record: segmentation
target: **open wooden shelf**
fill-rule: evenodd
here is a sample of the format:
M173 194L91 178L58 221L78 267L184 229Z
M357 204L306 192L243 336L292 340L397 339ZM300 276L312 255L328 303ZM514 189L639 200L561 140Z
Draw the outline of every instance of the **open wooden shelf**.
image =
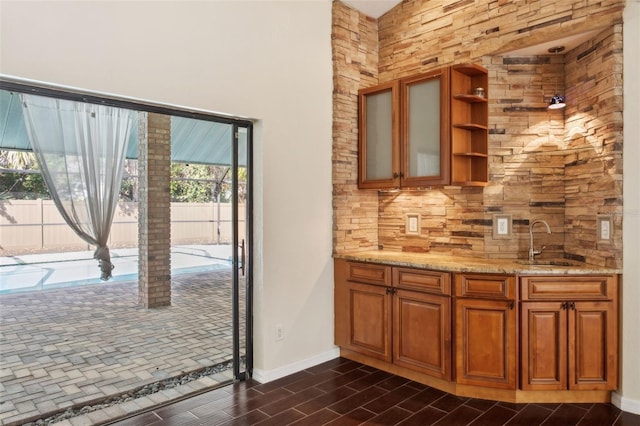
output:
M470 186L485 186L488 182L488 71L477 64L469 64L452 65L450 78L451 84L451 147L452 151L451 162L451 180L453 185ZM483 88L486 96L482 97L474 94L477 88Z
M459 128L472 131L477 130L486 130L489 128L485 125L478 124L472 123L460 123L458 124L454 124L453 127Z
M487 103L487 98L469 94L457 94L453 96L454 99L469 103Z
M471 157L478 157L487 158L489 154L477 152L461 152L459 153L453 153L453 155Z

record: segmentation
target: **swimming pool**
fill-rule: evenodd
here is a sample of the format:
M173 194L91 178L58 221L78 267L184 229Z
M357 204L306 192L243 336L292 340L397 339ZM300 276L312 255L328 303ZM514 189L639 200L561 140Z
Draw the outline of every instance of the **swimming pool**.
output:
M114 268L111 279L107 281L100 280L100 272L97 262L93 257L93 251L39 254L8 257L0 257L0 294L45 290L84 285L104 285L115 282L138 280L138 248L111 249L111 257ZM171 275L201 272L231 268L231 245L181 245L171 247Z

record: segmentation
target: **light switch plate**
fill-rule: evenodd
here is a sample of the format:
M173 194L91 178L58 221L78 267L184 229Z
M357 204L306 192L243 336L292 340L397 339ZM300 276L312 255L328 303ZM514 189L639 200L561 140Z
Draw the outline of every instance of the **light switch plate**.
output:
M405 233L408 235L420 235L420 226L421 228L420 219L420 213L407 213L406 218L406 226Z
M597 241L602 243L603 242L609 242L612 240L613 228L611 216L607 215L597 215L596 219L597 227L596 225L597 233Z
M493 214L493 238L511 238L512 232L512 214Z

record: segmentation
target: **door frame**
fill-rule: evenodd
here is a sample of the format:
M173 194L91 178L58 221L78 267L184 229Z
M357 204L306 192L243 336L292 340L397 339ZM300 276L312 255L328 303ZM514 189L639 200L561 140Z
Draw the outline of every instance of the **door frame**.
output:
M246 346L246 371L239 372L239 347L240 343L239 324L239 283L238 268L239 264L238 251L232 248L233 283L232 288L233 380L243 380L252 376L253 366L253 323L252 318L253 298L252 292L253 280L252 267L253 251L252 247L253 225L252 173L253 169L253 121L226 115L221 115L204 111L144 100L124 97L53 84L0 76L0 81L2 90L31 94L80 102L90 103L166 115L184 117L233 125L232 150L233 176L232 180L234 202L232 202L233 238L232 247L238 247L238 208L237 204L238 138L238 128L247 128L247 158L246 235L248 240L246 258L246 298L245 302L246 320L245 342Z

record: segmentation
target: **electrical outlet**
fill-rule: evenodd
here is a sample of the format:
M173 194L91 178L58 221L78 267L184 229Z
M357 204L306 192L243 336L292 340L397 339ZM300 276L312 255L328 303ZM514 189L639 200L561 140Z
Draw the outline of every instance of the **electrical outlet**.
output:
M279 324L275 326L275 340L278 341L284 340L284 329L282 325L280 324Z
M508 219L503 217L501 217L497 219L497 233L500 235L508 235L508 231L509 227L508 223Z
M406 215L405 232L408 235L420 235L420 213L409 213Z
M611 217L607 215L597 215L596 222L597 220L597 238L598 242L610 242L612 238L612 224Z
M510 238L512 233L512 216L509 214L495 214L493 217L493 238Z

